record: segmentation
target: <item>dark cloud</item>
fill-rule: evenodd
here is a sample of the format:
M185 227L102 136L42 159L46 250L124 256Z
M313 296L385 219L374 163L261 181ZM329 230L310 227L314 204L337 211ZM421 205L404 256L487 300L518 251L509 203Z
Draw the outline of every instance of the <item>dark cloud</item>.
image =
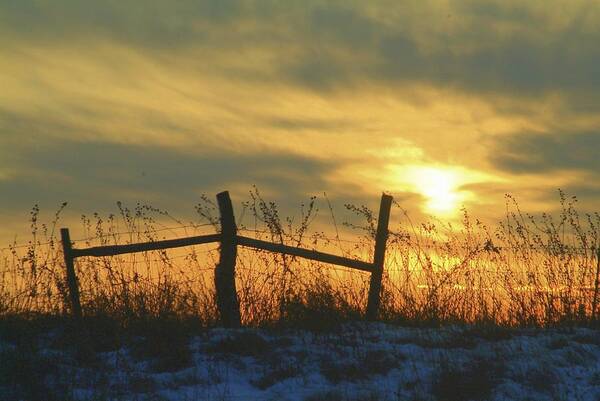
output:
M342 6L318 7L308 15L310 28L307 32L301 29L295 32L296 46L302 56L294 58L284 65L282 73L304 86L327 90L337 87L349 87L358 83L377 82L390 84L421 82L443 87L448 86L479 94L505 94L530 97L560 91L567 97L576 99L600 88L600 75L595 72L600 61L600 32L587 30L578 18L560 28L550 28L548 21L532 12L528 7L517 4L481 4L474 2L459 3L454 18L460 21L466 21L460 29L428 36L419 34L419 29L409 29L402 19L380 21L359 7L351 9ZM436 21L423 19L431 16L403 14L404 20L409 20L416 26L426 26ZM499 29L509 21L513 29ZM381 4L375 9L384 10L385 6ZM534 31L531 26L540 27Z
M299 3L228 0L187 0L175 2L143 1L82 2L74 0L47 2L23 0L18 2L4 2L0 8L0 24L3 35L18 40L75 42L98 38L142 47L147 50L180 51L182 47L207 47L229 51L248 47L270 49L277 57L277 77L266 71L263 80L288 80L313 89L324 90L367 82L400 83L410 81L457 87L473 92L501 93L515 95L536 95L558 91L577 99L582 93L596 93L600 87L600 74L596 73L600 60L600 30L589 30L588 8L583 5L567 25L552 26L550 16L561 11L549 9L546 14L534 13L531 5L514 2L455 2L448 15L458 22L452 29L428 33L426 27L442 23L434 12L439 5L426 2L413 9L400 7L391 9L388 2L364 3L310 1Z
M86 200L92 208L100 205L109 206L117 200L160 202L179 207L190 207L202 192L209 188L227 189L229 185L244 184L256 184L259 188L280 191L282 201L305 198L306 194L325 187L324 176L335 167L334 163L315 160L289 154L279 154L264 152L252 154L229 154L204 152L197 154L162 147L132 145L103 142L82 142L71 140L55 140L12 150L2 161L0 168L6 166L17 171L10 179L0 180L0 193L11 195L2 200L3 208L19 209L37 202L56 203L66 200L79 204L81 209L86 210Z
M319 5L315 7L308 13L308 33L315 39L334 44L346 45L350 44L359 45L362 47L371 45L381 29L381 25L375 20L361 13L361 9L352 9L346 5L333 2L329 4Z
M326 52L311 52L311 54L305 54L296 61L282 65L280 72L286 79L290 79L297 84L316 90L323 91L331 90L340 87L340 85L348 86L353 84L354 75L349 74L348 69L340 62Z
M483 2L476 0L468 0L456 3L458 11L489 22L500 21L506 21L510 23L527 23L536 19L528 7L525 2L510 2L506 1L497 3L491 2Z
M512 173L543 173L561 170L579 170L593 174L597 174L600 169L600 161L598 149L600 149L600 132L565 132L564 133L548 134L523 133L500 138L495 147L491 156L491 160L494 165L502 170Z
M178 46L209 40L208 25L215 23L226 23L235 20L242 11L242 2L237 0L216 0L164 2L155 0L135 1L128 0L99 2L83 2L75 0L63 0L52 2L27 0L15 2L3 2L0 6L0 21L6 34L17 37L43 41L54 40L73 42L98 38L151 47Z

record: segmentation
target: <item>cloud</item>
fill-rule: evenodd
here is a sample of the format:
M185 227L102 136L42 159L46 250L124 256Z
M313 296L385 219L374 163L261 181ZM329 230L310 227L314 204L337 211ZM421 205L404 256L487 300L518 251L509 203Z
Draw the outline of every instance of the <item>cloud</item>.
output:
M65 200L73 202L84 209L97 206L108 207L117 200L149 202L156 201L179 208L192 206L201 192L211 189L218 191L242 183L247 185L255 184L272 192L276 191L282 200L301 199L308 193L327 187L324 181L329 171L336 168L335 163L315 160L289 154L277 153L228 154L218 153L195 154L157 146L145 146L103 142L84 142L73 140L48 141L38 138L40 142L36 146L14 147L2 161L19 173L0 182L0 192L11 196L3 201L3 208L18 209L35 202L48 203L57 203Z
M497 1L486 3L461 1L444 4L434 0L420 2L410 7L391 7L388 2L337 2L314 1L279 4L275 2L231 0L180 1L173 3L138 1L103 2L90 4L67 0L46 3L25 0L1 5L0 19L5 42L55 43L66 44L107 41L137 48L142 52L168 54L178 57L194 54L205 60L211 52L244 56L244 52L258 50L269 55L279 68L254 71L255 77L267 81L286 81L315 90L341 89L370 83L389 85L418 82L438 86L451 87L481 95L498 94L529 97L559 91L576 98L576 94L598 92L600 80L595 68L600 62L600 30L593 27L600 25L600 14L584 2L572 1L567 13L558 3L546 2L541 6L535 2ZM220 73L246 78L242 67L222 68Z
M394 187L396 176L384 174L386 165L426 164L461 167L491 175L504 174L510 188L546 188L557 185L553 180L527 182L511 175L559 173L565 183L565 171L579 174L573 185L586 173L597 181L598 163L589 152L598 147L600 96L600 46L600 9L587 0L550 1L493 0L417 1L400 4L387 1L310 0L299 2L268 0L183 0L175 2L152 0L112 0L101 2L20 0L0 4L0 186L4 204L16 209L41 199L79 201L84 208L110 205L114 199L141 199L189 206L198 192L253 183L294 203L313 191L327 190L331 195L360 199ZM480 198L495 199L498 191L493 188L476 190Z
M169 3L154 0L144 1L110 1L99 3L85 3L75 0L61 0L49 3L32 0L3 3L0 9L0 20L5 32L13 37L37 41L42 40L74 42L85 41L99 37L144 47L155 48L186 46L192 43L208 40L206 27L215 24L230 23L239 17L243 2L235 0L206 0L200 1L186 0Z
M600 158L598 158L598 149L600 149L600 132L563 132L562 133L548 134L524 133L503 137L497 140L496 146L491 157L492 163L500 169L512 173L520 174L533 173L550 173L561 170L575 170L594 175L600 171Z

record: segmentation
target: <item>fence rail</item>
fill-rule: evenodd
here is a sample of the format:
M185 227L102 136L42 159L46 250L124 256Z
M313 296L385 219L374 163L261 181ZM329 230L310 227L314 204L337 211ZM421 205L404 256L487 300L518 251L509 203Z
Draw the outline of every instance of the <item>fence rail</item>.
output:
M181 247L211 243L215 242L219 242L221 238L221 234L211 234L207 235L167 240L162 240L151 242L122 245L116 245L102 246L80 249L71 249L72 257L79 257L92 256L97 257L112 256L129 253L134 253L155 250Z
M372 263L308 249L265 241L238 235L231 201L228 191L217 194L220 215L221 233L124 245L111 245L86 248L73 248L68 228L61 228L61 238L65 262L67 287L69 291L70 310L75 319L81 320L82 316L78 279L74 267L74 259L81 257L100 257L204 244L220 242L220 258L215 270L216 302L222 324L226 327L237 327L241 325L239 306L235 282L235 269L238 245L255 249L296 256L325 263L351 268L371 273L368 301L365 317L370 320L376 320L379 310L384 262L388 235L388 226L393 196L382 194Z
M333 264L356 269L368 272L373 272L373 264L366 262L312 250L264 241L252 238L241 236L237 236L237 243L242 246L279 253L300 257L326 263Z

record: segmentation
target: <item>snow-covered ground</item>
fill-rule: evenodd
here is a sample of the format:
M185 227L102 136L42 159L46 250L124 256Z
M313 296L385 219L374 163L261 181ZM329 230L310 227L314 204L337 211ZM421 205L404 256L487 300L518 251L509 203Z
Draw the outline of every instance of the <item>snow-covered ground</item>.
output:
M600 401L600 331L586 329L504 330L467 327L425 328L408 328L376 323L348 324L333 332L317 333L303 331L244 329L237 330L211 329L183 341L183 347L174 343L172 349L153 349L152 341L134 342L115 350L99 352L85 358L54 343L52 332L41 337L35 351L52 367L39 376L47 388L55 387L64 393L64 400L287 400L327 401L348 400L577 400ZM0 399L17 399L24 390L5 380L0 382ZM5 340L0 347L6 363L12 352L25 353L14 343Z

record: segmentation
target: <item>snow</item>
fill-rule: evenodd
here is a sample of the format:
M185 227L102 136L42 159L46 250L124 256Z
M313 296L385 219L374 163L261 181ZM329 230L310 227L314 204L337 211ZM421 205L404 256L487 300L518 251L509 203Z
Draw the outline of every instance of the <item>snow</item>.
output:
M80 400L116 399L123 400L365 400L454 400L471 399L510 400L567 400L600 401L600 331L582 328L559 329L484 330L472 327L410 328L378 323L356 323L343 326L334 332L321 333L293 330L241 329L237 330L211 329L189 339L190 364L172 371L157 371L152 359L136 358L130 346L107 352L97 353L97 361L87 365L75 362L71 351L52 348L47 340L43 341L42 354L53 357L61 367L60 372L70 378L71 399ZM4 341L0 346L4 350L14 349L14 344ZM8 389L0 386L0 394Z

